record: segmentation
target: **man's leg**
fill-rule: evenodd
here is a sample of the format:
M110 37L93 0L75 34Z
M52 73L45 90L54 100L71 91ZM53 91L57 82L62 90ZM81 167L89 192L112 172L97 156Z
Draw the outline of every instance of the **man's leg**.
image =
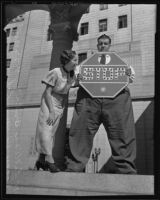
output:
M89 159L93 144L93 139L99 127L100 123L100 111L99 106L100 108L99 102L93 101L94 100L89 98L85 98L80 100L77 100L75 107L69 135L69 142L71 154L74 156L70 159L68 164L68 168L72 169L74 171L82 171L85 167Z
M136 172L136 168L134 163L136 156L136 147L135 128L133 114L132 104L130 96L128 89L124 89L126 90L120 94L114 99L112 100L110 99L103 104L103 123L107 131L110 145L111 146L112 154L113 161L117 168L117 172L115 173L131 174L135 174Z

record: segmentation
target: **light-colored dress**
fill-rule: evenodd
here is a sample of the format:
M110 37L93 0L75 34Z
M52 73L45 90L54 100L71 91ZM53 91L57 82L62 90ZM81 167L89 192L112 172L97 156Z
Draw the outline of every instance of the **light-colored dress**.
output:
M75 81L75 77L76 76L72 77L63 70L63 68L54 68L54 69L48 72L48 73L42 81L42 83L43 83L52 87L53 89L51 93L52 98L52 102L54 106L55 118L54 124L53 126L49 126L46 122L49 116L49 109L44 98L45 92L43 94L41 100L41 104L38 118L36 131L35 144L36 150L38 153L42 153L48 155L52 155L52 151L54 143L55 134L57 129L64 110L65 102L67 99L67 95L71 86L74 85Z

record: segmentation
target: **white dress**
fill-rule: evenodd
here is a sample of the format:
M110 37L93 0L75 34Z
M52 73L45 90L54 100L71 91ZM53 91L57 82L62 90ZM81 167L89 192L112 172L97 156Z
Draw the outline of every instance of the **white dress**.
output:
M36 131L35 144L36 150L38 153L42 153L48 155L52 155L52 151L54 143L55 134L57 129L64 110L65 102L67 99L67 95L71 86L74 85L75 81L75 75L72 79L63 69L64 68L54 68L54 69L48 72L48 73L42 81L43 84L49 85L53 87L52 96L52 102L54 106L54 110L56 118L53 126L49 126L46 121L48 118L49 114L49 110L44 97L44 92L41 99L41 104L39 113L38 118Z

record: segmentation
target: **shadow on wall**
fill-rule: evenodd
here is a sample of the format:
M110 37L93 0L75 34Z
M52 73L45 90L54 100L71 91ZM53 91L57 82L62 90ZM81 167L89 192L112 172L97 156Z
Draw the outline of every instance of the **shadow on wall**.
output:
M154 129L153 131L154 113L154 101L152 101L145 110L137 121L135 125L136 129L137 147L137 152L136 165L138 173L138 174L145 175L153 175L154 172L153 171L154 166L153 165L154 161L153 158L154 152L153 145L154 147L153 135ZM100 173L115 173L116 167L113 162L112 157L110 157L106 164L101 168Z

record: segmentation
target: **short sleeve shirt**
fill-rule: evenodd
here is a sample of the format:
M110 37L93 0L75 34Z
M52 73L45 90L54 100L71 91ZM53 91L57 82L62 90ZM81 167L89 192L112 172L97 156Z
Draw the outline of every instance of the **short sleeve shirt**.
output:
M42 83L44 83L53 87L54 87L53 90L55 93L62 94L67 94L70 88L75 82L75 75L74 77L70 77L69 73L67 73L62 69L64 68L54 68L54 69L48 72L48 73L42 81Z

